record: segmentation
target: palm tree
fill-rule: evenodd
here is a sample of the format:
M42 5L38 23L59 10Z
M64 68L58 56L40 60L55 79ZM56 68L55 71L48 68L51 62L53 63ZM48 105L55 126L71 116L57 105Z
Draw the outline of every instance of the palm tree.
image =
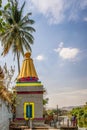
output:
M11 49L14 55L14 59L16 55L17 56L18 66L18 70L20 73L20 66L19 61L20 55L21 53L24 57L24 50L31 51L31 46L29 45L33 44L34 38L32 34L32 33L36 31L35 30L32 26L33 23L34 25L34 20L33 20L29 18L31 14L32 13L27 13L24 17L23 14L23 10L25 5L25 1L19 10L18 5L18 4L17 0L10 0L10 6L6 11L2 11L3 17L6 21L6 26L4 30L5 31L0 33L1 45L3 46L3 50L2 55L4 55L5 56Z

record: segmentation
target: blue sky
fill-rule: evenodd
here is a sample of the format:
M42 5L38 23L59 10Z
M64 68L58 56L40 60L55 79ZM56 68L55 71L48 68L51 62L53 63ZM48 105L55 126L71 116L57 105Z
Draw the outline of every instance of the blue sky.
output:
M24 12L25 13L32 11L32 16L31 18L35 20L34 28L36 29L36 32L33 34L35 39L34 41L34 45L32 47L32 59L33 57L35 67L39 78L42 83L47 90L47 97L49 97L49 102L48 107L55 107L59 104L59 107L75 105L80 105L85 104L86 101L87 103L87 0L35 0L26 0L26 4ZM17 65L16 60L14 63L13 61L13 57L11 51L3 60L3 57L0 57L0 63L3 65L6 60L8 66L12 65L16 65L16 69L15 76L17 73ZM23 4L23 0L19 0L20 6L22 2ZM23 59L21 56L21 64ZM2 49L0 46L0 53Z

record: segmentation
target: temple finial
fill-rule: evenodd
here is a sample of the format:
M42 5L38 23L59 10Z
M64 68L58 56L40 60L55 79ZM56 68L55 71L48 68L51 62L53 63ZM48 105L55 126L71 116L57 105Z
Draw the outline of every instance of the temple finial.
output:
M24 58L30 58L31 54L30 52L26 52L24 56L26 57Z

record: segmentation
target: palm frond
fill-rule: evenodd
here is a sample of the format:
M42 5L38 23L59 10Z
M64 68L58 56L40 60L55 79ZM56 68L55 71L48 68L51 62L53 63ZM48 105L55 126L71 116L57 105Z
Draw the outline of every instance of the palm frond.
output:
M25 5L25 0L20 10L20 16L22 19L23 9Z
M25 37L28 36L33 40L34 40L34 38L32 34L31 34L27 31L23 30L23 32L21 29L21 32Z
M28 44L33 44L33 40L34 41L30 36L26 35L25 34L25 39L30 43Z
M31 25L35 23L35 21L31 19L27 19L29 20L20 21L19 25L20 23L20 26L30 25L29 24Z
M33 13L29 12L31 13L28 13L22 18L20 22L23 23L23 21L25 21L29 19L29 16Z
M20 35L17 36L19 37L17 37L15 42L16 44L17 50L22 53L23 57L24 56L24 52L22 39Z
M20 9L18 7L18 0L10 0L11 4L9 8L5 11L1 11L3 12L3 17L4 17L7 24L6 23L5 29L3 33L0 33L0 40L3 42L1 43L3 47L3 54L6 55L12 48L13 55L14 53L14 59L16 55L17 56L18 64L18 69L19 67L19 62L20 54L24 55L24 50L31 51L31 46L29 45L33 44L34 40L34 38L32 34L32 33L36 31L35 30L32 26L34 24L34 20L30 19L30 17L32 13L27 13L24 17L23 14L23 10L25 5L25 1L22 5Z
M24 31L25 30L31 32L31 33L36 31L33 27L29 26L24 26L26 27L22 27Z
M22 38L24 47L25 47L27 51L32 51L31 47L30 46L28 41L23 37Z

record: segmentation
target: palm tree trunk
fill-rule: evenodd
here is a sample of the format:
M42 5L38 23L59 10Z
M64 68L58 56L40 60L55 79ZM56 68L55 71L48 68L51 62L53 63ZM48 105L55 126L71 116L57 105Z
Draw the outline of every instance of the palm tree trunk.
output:
M17 49L17 55L18 67L18 73L20 73L20 67L19 58L19 54Z

